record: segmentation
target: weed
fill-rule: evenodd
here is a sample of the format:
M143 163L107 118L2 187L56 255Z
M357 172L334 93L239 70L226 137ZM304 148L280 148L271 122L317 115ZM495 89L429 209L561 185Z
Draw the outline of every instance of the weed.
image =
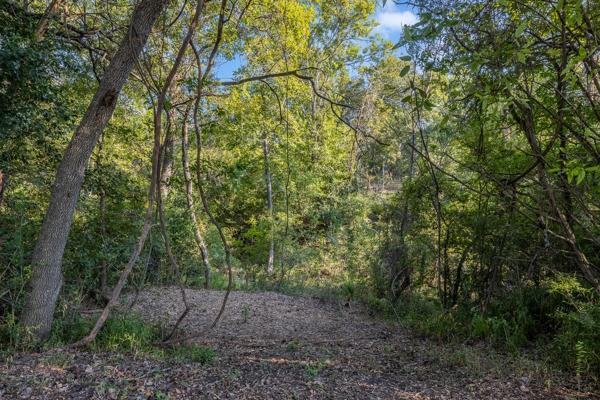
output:
M154 398L157 400L169 400L170 398L171 397L167 394L161 391L158 391L154 393Z
M243 305L241 310L243 322L246 323L247 323L250 317L251 313L251 308L247 305Z
M287 343L287 348L290 351L295 351L301 348L302 346L302 342L298 339L293 339Z
M215 359L215 354L214 350L208 347L203 346L195 344L190 344L188 345L182 345L171 348L167 350L167 355L177 360L182 361L188 361L201 364L203 365L211 363Z
M52 352L47 355L43 358L43 362L47 365L51 365L63 368L70 366L73 360L73 355L69 353L62 352Z
M95 341L92 345L93 349L139 353L144 353L151 352L154 348L153 344L160 339L160 332L158 327L150 325L137 317L118 315L108 320Z
M314 379L315 378L319 375L320 369L318 365L312 364L308 364L305 366L305 370L307 374L309 377Z
M305 371L308 376L312 379L316 378L321 372L329 363L329 359L322 359L315 362L311 362L306 364L305 367Z
M241 373L238 369L234 368L233 368L228 371L228 377L231 381L235 381L236 380L241 376Z

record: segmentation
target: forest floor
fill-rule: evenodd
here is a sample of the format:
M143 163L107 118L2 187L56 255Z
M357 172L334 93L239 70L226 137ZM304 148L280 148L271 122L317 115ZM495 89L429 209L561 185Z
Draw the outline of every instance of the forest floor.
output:
M488 399L600 399L596 393L577 392L575 383L555 372L548 372L538 363L497 353L482 345L448 345L422 338L402 327L373 317L359 303L350 305L306 297L293 297L271 292L232 292L224 315L218 326L194 342L215 349L216 357L208 366L142 355L74 350L54 350L40 354L22 353L0 361L0 399L89 399L148 398L165 399ZM174 322L182 309L179 290L172 287L151 288L140 293L131 309L150 322ZM194 307L182 326L185 333L201 332L211 323L221 303L224 292L188 289L187 296ZM132 301L132 295L124 301Z

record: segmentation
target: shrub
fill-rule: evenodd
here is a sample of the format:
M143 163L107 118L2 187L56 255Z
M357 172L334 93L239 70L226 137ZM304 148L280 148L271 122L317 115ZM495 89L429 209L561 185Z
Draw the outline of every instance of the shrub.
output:
M433 295L429 297L415 292L402 296L393 306L388 300L369 296L367 302L370 308L395 318L424 335L441 340L461 339L466 340L485 340L498 348L515 352L529 343L535 342L539 345L550 350L548 358L561 368L575 372L578 377L587 377L600 376L600 304L592 289L586 287L576 278L563 275L557 275L539 287L525 287L508 292L490 302L484 312L477 307L464 304L445 310Z
M596 304L586 304L581 306L578 310L559 315L562 323L558 333L553 341L554 357L559 363L575 371L577 375L600 376L600 305Z
M20 350L27 350L28 335L24 328L19 325L13 311L4 317L0 327L0 343L3 351Z
M117 315L108 320L96 339L93 345L97 350L104 350L128 352L149 352L154 349L153 344L161 339L160 329L156 326L150 325L139 318L134 316Z
M93 326L94 320L82 317L79 313L73 310L70 310L58 318L57 317L53 323L50 338L47 344L49 346L61 346L76 342L89 333Z
M575 371L578 377L585 376L600 376L600 306L592 289L584 287L577 279L563 276L550 283L549 288L551 293L562 300L554 315L558 323L558 330L552 342L552 358L560 365Z

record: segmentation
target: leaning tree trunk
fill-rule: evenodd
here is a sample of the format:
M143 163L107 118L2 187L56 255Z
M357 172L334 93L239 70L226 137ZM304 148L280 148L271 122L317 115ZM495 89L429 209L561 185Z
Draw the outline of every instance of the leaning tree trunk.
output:
M118 96L136 62L141 51L157 18L166 6L168 0L142 0L134 11L128 33L123 39L117 52L111 61L101 81L100 85L64 154L58 169L53 187L50 201L31 260L32 277L21 320L24 326L32 332L36 338L43 339L49 334L56 302L62 285L61 263L69 232L88 161L98 140L114 111Z
M53 16L59 8L63 0L52 0L46 9L44 14L38 23L35 30L34 35L35 40L39 42L43 40L50 21Z

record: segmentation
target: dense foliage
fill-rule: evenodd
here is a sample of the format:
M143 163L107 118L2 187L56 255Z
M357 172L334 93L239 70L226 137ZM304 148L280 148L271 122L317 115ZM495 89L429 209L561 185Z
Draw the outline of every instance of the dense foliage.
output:
M284 290L331 288L348 297L359 297L425 333L444 339L487 340L513 352L532 342L551 350L551 359L582 376L592 377L600 372L600 233L598 217L600 194L600 5L595 1L420 0L411 2L421 21L405 28L400 43L392 44L372 32L375 2L367 0L208 2L194 36L168 89L163 111L155 109L196 5L174 1L161 16L88 165L63 261L64 282L53 340L79 340L62 336L66 316L84 302L104 305L139 237L152 172L153 128L157 112L162 114L160 201L148 239L128 281L128 288L171 283L226 288L229 247L236 289L266 288ZM46 7L37 0L24 5L2 0L0 10L0 207L0 321L3 340L12 342L31 274L30 259L48 202L56 167L123 34L133 7L128 1L101 3L84 1L58 10L41 41L33 33ZM219 75L219 63L242 58L231 81ZM206 242L206 253L213 270L210 276L199 238ZM124 346L106 332L106 345Z

